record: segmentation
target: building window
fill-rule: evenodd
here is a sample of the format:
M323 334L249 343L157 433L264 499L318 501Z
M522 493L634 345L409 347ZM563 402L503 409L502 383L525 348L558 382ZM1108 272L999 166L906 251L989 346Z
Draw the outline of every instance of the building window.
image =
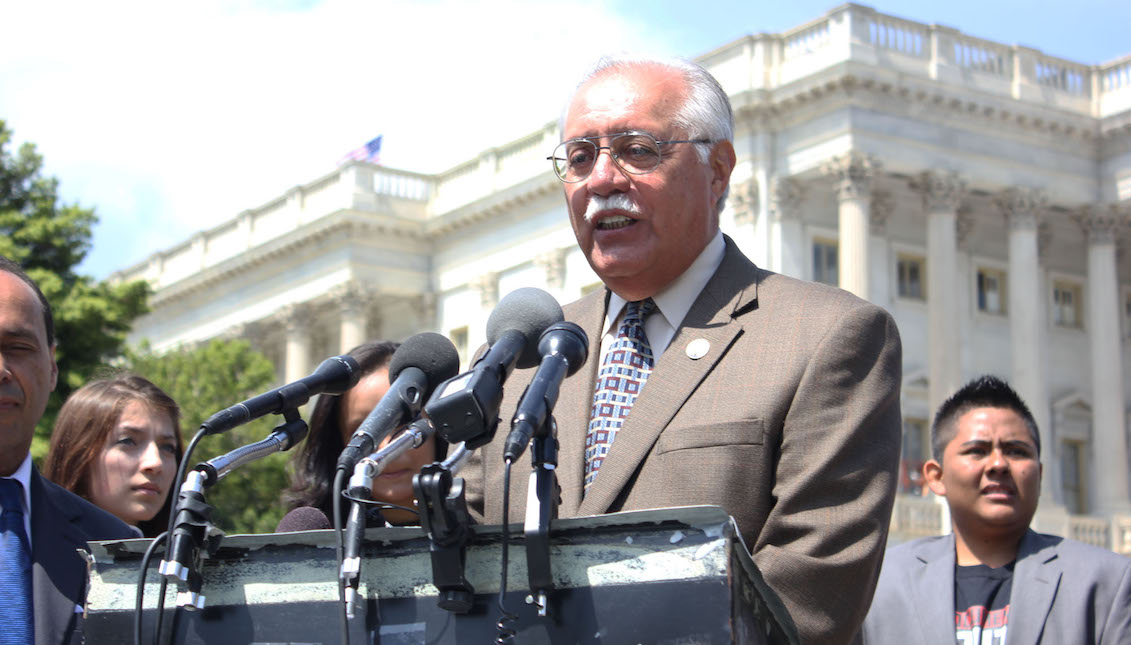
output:
M837 242L823 239L815 239L813 243L813 280L827 285L838 286L838 247Z
M995 314L1005 314L1005 273L996 269L979 268L977 272L977 286L978 310L984 313Z
M1062 443L1061 458L1061 468L1063 497L1068 513L1076 515L1082 515L1088 512L1086 500L1086 490L1083 478L1085 472L1085 445L1084 441L1066 440Z
M1055 281L1053 285L1053 299L1054 305L1053 320L1057 326L1077 328L1081 326L1081 289L1080 285L1068 282Z
M451 329L448 335L456 349L458 355L465 365L470 358L468 345L469 343L469 331L467 326Z
M920 300L925 300L925 287L924 283L925 273L925 260L921 257L900 254L897 260L898 286L898 296L902 298Z
M908 418L903 421L903 436L902 440L900 478L899 487L902 492L918 495L922 494L925 484L922 473L922 468L924 464L931 456L929 429L927 419Z

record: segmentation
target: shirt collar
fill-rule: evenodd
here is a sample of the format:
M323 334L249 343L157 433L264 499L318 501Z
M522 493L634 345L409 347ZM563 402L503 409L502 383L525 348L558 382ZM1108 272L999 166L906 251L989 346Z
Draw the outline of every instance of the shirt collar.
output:
M677 329L705 286L722 262L726 245L720 230L715 235L691 265L678 277L652 297L657 309L668 322L673 330ZM604 329L604 333L610 333L627 301L612 291L609 301Z
M15 480L21 483L23 499L23 512L26 522L30 517L31 502L30 483L32 467L32 459L29 451L23 461L13 474L6 478Z

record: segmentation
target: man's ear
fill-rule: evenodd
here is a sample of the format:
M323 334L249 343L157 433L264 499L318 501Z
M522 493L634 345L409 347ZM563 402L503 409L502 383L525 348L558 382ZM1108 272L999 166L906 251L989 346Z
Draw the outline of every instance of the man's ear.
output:
M946 497L946 489L945 485L942 481L942 465L934 459L930 459L924 463L922 470L925 481L932 492L939 496Z
M711 187L715 203L728 187L731 174L736 164L736 153L731 142L727 141L720 141L713 146L709 161L712 174Z

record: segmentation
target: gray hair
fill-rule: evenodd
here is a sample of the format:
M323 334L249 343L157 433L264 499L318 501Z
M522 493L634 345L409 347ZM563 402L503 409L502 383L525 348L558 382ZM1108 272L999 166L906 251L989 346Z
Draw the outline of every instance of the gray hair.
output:
M702 163L708 162L712 145L720 141L734 142L734 117L728 95L715 78L704 68L696 63L680 58L662 58L623 54L602 56L582 77L567 100L559 120L559 131L563 132L570 105L579 90L592 80L611 71L619 71L655 67L670 69L680 73L687 85L687 94L681 107L673 119L673 124L686 132L688 138L708 138L712 143L693 145ZM729 191L729 185L716 203L716 214L721 214Z

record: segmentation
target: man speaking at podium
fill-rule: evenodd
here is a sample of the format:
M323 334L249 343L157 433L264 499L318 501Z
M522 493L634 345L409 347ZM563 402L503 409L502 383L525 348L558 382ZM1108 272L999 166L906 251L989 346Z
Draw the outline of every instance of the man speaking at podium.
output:
M562 141L552 156L580 248L607 288L564 307L566 318L582 326L590 337L590 359L582 370L564 382L555 411L559 434L560 518L620 511L704 504L719 505L733 516L765 580L782 598L806 643L848 643L865 616L875 586L893 502L900 441L901 346L895 323L885 311L838 289L785 277L754 266L718 228L735 162L732 112L727 95L707 71L688 62L606 58L579 84L563 118ZM469 504L478 521L502 522L502 431L465 470ZM510 522L523 521L530 451L514 467ZM506 423L534 370L515 371L508 382L501 412Z

